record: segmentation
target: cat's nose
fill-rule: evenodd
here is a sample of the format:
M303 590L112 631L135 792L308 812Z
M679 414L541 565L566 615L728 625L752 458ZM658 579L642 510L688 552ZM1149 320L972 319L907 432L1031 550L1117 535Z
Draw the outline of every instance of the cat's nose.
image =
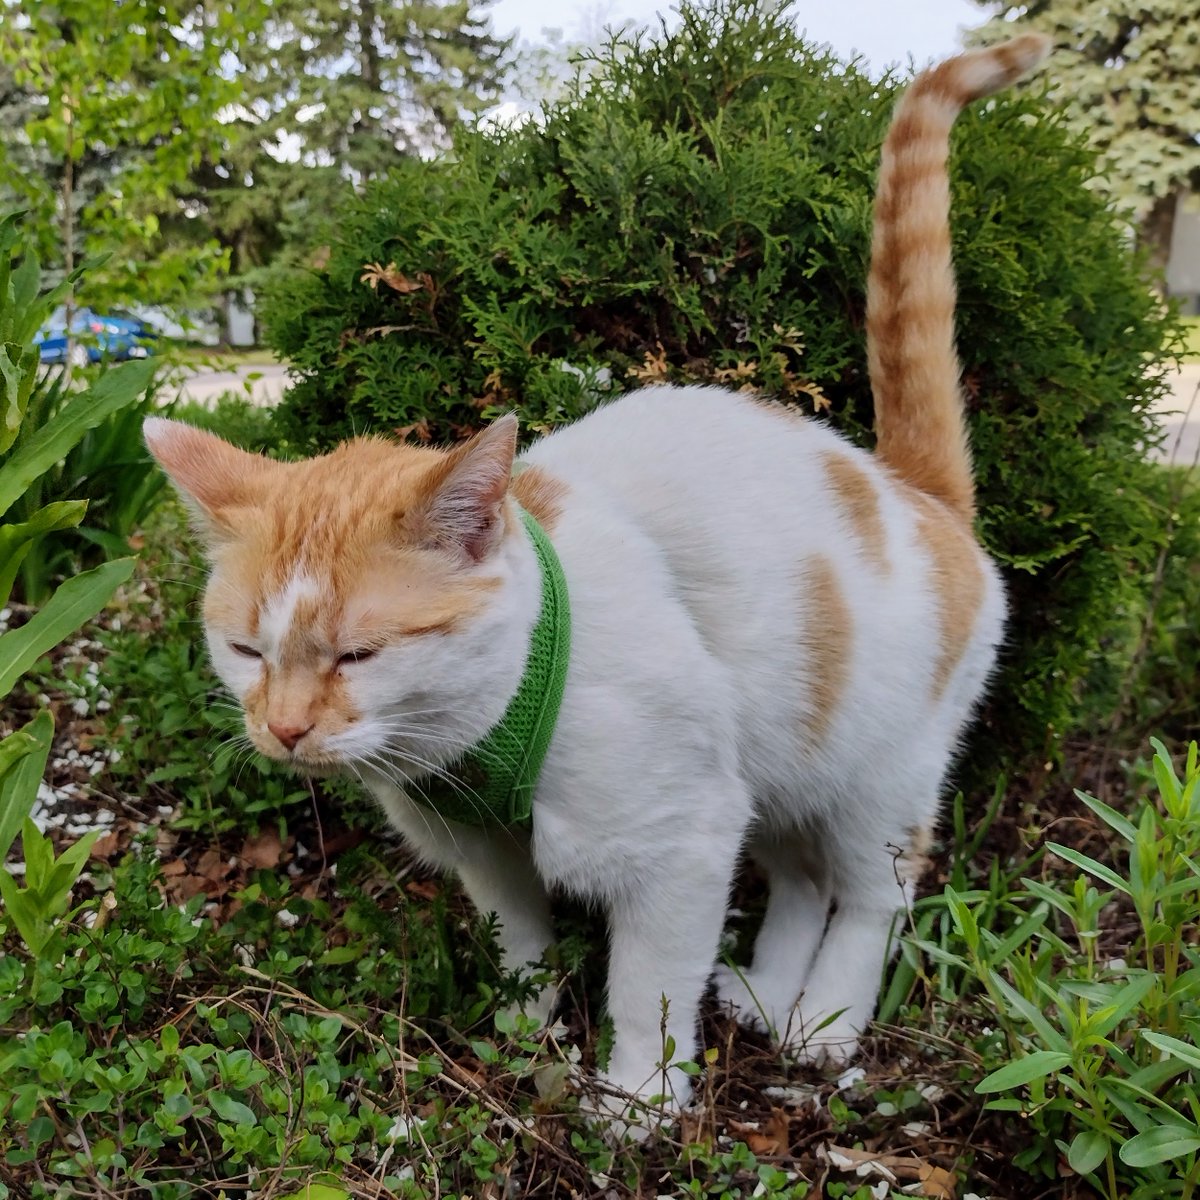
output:
M296 723L272 722L268 721L267 726L269 730L289 751L294 750L298 742L315 726L311 723L304 725Z

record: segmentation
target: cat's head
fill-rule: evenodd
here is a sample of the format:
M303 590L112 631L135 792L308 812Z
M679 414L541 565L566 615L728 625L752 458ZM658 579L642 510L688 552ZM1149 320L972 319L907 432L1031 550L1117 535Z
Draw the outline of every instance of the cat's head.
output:
M248 453L205 431L157 417L145 422L146 444L192 508L211 566L204 602L204 624L214 667L243 707L248 736L264 755L302 768L377 767L447 762L497 721L521 674L531 601L520 569L524 533L507 497L516 440L516 419L506 416L465 444L445 452L372 438L356 439L319 458L287 464Z

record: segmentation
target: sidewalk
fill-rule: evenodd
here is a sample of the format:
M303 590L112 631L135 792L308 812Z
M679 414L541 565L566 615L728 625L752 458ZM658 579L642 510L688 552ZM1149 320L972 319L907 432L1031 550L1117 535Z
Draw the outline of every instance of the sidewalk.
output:
M1166 437L1157 455L1160 461L1186 467L1195 463L1200 455L1200 363L1194 362L1184 365L1176 376L1171 390L1156 407L1156 411L1163 414L1162 423Z

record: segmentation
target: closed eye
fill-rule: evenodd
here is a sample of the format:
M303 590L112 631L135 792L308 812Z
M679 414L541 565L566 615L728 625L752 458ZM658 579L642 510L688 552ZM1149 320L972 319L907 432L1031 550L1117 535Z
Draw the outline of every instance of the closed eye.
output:
M263 658L261 652L247 644L234 642L230 644L232 650L244 657L256 660Z
M361 648L344 653L338 657L337 662L338 666L350 665L363 662L375 657L378 651L370 648Z

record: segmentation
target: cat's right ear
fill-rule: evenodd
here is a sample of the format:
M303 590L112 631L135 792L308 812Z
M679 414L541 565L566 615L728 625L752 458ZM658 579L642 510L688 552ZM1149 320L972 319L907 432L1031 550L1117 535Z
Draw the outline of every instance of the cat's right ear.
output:
M283 465L237 448L215 435L180 422L151 416L143 422L143 436L149 450L171 480L196 518L201 533L212 541L220 541L234 532L234 513L256 504L261 497L268 475Z

